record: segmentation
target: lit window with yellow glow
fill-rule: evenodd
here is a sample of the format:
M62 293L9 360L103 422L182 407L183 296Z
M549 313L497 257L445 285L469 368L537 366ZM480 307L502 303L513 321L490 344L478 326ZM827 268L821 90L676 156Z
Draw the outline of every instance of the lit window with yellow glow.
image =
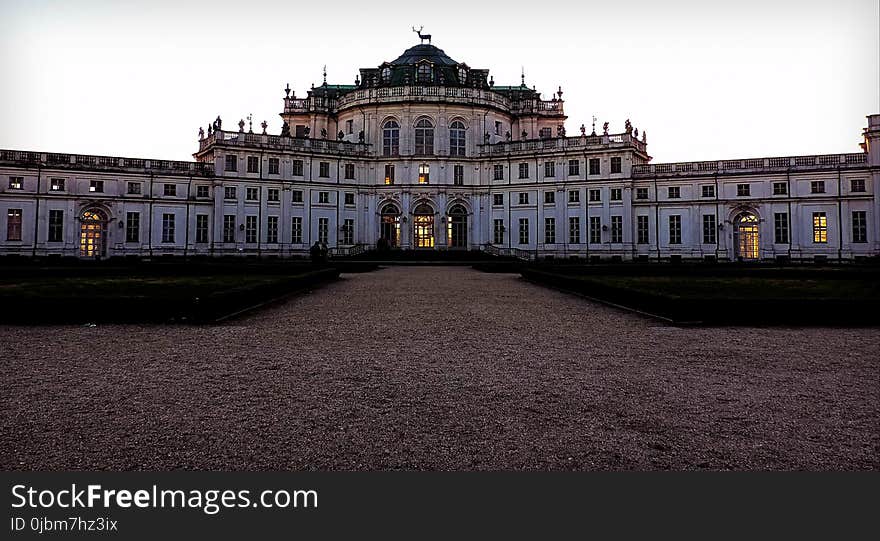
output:
M813 243L827 243L827 217L825 212L813 212Z
M419 171L418 182L420 184L428 184L429 180L430 168L428 164L420 164L418 171Z

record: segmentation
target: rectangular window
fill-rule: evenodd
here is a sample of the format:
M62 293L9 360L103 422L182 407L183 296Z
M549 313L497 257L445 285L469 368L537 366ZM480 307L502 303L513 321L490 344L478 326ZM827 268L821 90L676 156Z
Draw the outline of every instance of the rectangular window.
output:
M100 180L92 180L90 182L89 191L95 193L104 193L104 181Z
M322 204L326 204L330 203L330 201L329 192L325 191L321 191L318 195L318 203Z
M209 216L206 214L196 214L196 234L195 243L208 243L208 230L209 232L208 224Z
M294 131L296 139L297 138L306 138L307 134L306 130L307 130L308 126L304 125L296 125Z
M704 198L711 198L715 197L715 185L701 185L701 196Z
M555 244L556 240L555 218L545 218L545 235L544 244Z
M525 179L529 178L529 170L528 163L520 163L519 166L519 178L521 179Z
M246 187L246 201L259 201L259 188L255 187Z
M209 196L209 186L205 185L198 185L196 188L196 197L199 198L208 198Z
M249 215L245 217L245 243L256 243L258 236L258 217L254 215Z
M291 199L292 203L302 203L303 201L303 191L301 190L293 190L291 193Z
M175 243L175 215L170 213L164 213L162 217L162 243Z
M649 217L644 215L638 215L637 218L637 244L649 244Z
M519 218L519 244L529 244L529 220L526 218Z
M464 185L464 169L463 165L457 164L453 166L453 185Z
M247 156L247 173L259 173L259 158L255 156Z
M622 199L622 189L620 188L611 188L610 191L610 200L613 201L621 201Z
M640 187L641 188L636 188L636 199L639 200L647 200L649 197L649 193L648 188L644 188Z
M343 223L342 229L343 237L342 243L346 245L350 245L354 244L354 219L345 219Z
M610 165L611 167L611 173L613 174L622 172L622 161L621 157L612 157Z
M330 166L329 162L319 162L319 177L326 178L330 177Z
M177 195L177 184L163 184L163 195L166 196L172 197Z
M503 206L504 204L504 195L500 193L495 193L497 194L493 194L493 206Z
M418 170L418 184L428 184L430 175L430 166L427 164L420 164Z
M860 193L866 191L866 185L864 179L852 179L850 183L850 191L853 193Z
M224 188L224 199L229 200L235 200L237 197L237 190L235 186L228 186Z
M825 193L825 181L811 181L811 194L818 194Z
M539 138L544 139L552 137L552 128L548 127L544 127L539 129Z
M7 216L7 240L12 241L22 241L22 209L8 209Z
M52 178L50 182L50 191L65 191L65 178Z
M812 212L813 236L813 243L827 243L828 239L827 234L827 218L825 212Z
M318 223L318 241L323 244L327 244L329 236L329 218L319 218Z
M237 170L237 156L233 155L227 155L225 158L225 171L236 172Z
M63 242L63 229L64 225L63 214L64 214L62 210L50 210L49 213L48 238L48 242Z
M493 219L493 244L504 244L504 224L503 219Z
M344 167L344 171L345 179L350 180L355 179L355 165L351 163L347 163Z
M618 215L613 215L610 217L611 221L611 243L623 243L623 237L622 216Z
M518 196L520 205L528 205L529 203L529 193L527 192L520 192Z
M349 134L353 134L353 120L350 119L346 121L346 133Z
M267 243L274 244L278 243L278 216L267 216L267 227L266 234L267 232L266 241Z
M737 196L740 197L750 196L750 184L737 184Z
M773 182L773 195L787 195L788 191L788 187L786 182Z
M544 203L547 205L555 204L555 192L551 191L547 191L545 192L544 193Z
M601 244L601 218L593 215L590 219L590 237L589 241L593 244Z
M555 177L555 161L548 161L543 164L545 169L544 174L545 177Z
M140 222L140 212L126 212L126 243L135 243L140 242L140 234L139 230Z
M580 222L579 217L569 217L569 244L577 244L581 243Z
M504 179L504 169L503 165L493 165L493 180L499 181Z
M570 190L568 193L568 202L571 203L579 203L580 199L580 191L578 190Z
M601 175L600 159L596 158L590 158L588 164L589 162L589 175Z
M668 187L667 194L668 199L679 199L681 196L680 187L676 186L672 186L674 187Z
M789 241L789 222L788 213L774 213L774 239L776 244L787 244Z
M677 244L681 244L682 241L681 236L681 215L671 215L668 217L669 231L669 245Z
M578 159L573 159L568 161L569 172L569 176L579 176L580 172L580 166L579 168L580 163Z
M712 214L703 215L703 244L716 244L716 215Z
M267 202L280 202L280 190L277 188L267 188Z
M292 217L291 224L291 243L296 244L300 244L303 242L302 229L302 217Z
M304 167L302 160L292 160L292 176L303 176Z
M590 203L591 202L600 202L601 200L601 191L598 189L590 189L588 193Z
M223 243L235 243L235 237L236 219L235 215L224 215L223 230Z
M495 135L500 136L501 134L502 126L502 122L498 121L495 121Z
M393 185L395 180L395 168L393 164L385 164L385 176L384 183L387 185Z
M9 179L9 186L8 184L10 190L19 190L23 189L23 177L16 176L12 177L12 175Z
M127 193L131 195L140 195L142 192L142 187L141 183L137 182L127 182Z
M867 215L866 211L852 211L852 243L867 243Z
M276 175L279 174L280 166L280 162L278 158L268 158L268 173Z
M344 204L347 206L351 206L355 205L355 194L351 192L346 192L344 195Z

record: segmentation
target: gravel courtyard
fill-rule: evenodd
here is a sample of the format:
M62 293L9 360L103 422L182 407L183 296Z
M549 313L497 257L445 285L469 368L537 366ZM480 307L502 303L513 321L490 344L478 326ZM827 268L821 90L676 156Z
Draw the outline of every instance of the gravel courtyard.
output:
M524 282L515 275L482 273L463 267L393 267L370 273L343 275L343 279L237 321L215 326L108 325L93 327L0 327L0 468L5 469L195 469L250 470L518 469L541 470L648 469L880 469L880 333L878 329L790 328L676 328Z

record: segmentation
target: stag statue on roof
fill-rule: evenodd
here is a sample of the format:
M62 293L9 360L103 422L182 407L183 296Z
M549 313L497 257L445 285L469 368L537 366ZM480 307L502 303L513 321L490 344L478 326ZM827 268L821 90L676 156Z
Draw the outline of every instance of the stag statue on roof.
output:
M420 26L420 27L417 31L414 26L412 28L413 32L417 33L423 45L426 39L429 45L431 42L431 37L433 37L429 34L422 34L421 31L423 30L423 26Z

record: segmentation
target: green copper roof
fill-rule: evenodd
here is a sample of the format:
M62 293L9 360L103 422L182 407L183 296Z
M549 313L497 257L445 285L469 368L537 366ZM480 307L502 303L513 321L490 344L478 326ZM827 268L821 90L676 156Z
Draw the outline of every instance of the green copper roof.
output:
M430 44L420 44L407 49L402 55L390 63L393 65L413 65L422 60L428 60L436 65L451 66L455 66L459 63L452 59L442 50Z

